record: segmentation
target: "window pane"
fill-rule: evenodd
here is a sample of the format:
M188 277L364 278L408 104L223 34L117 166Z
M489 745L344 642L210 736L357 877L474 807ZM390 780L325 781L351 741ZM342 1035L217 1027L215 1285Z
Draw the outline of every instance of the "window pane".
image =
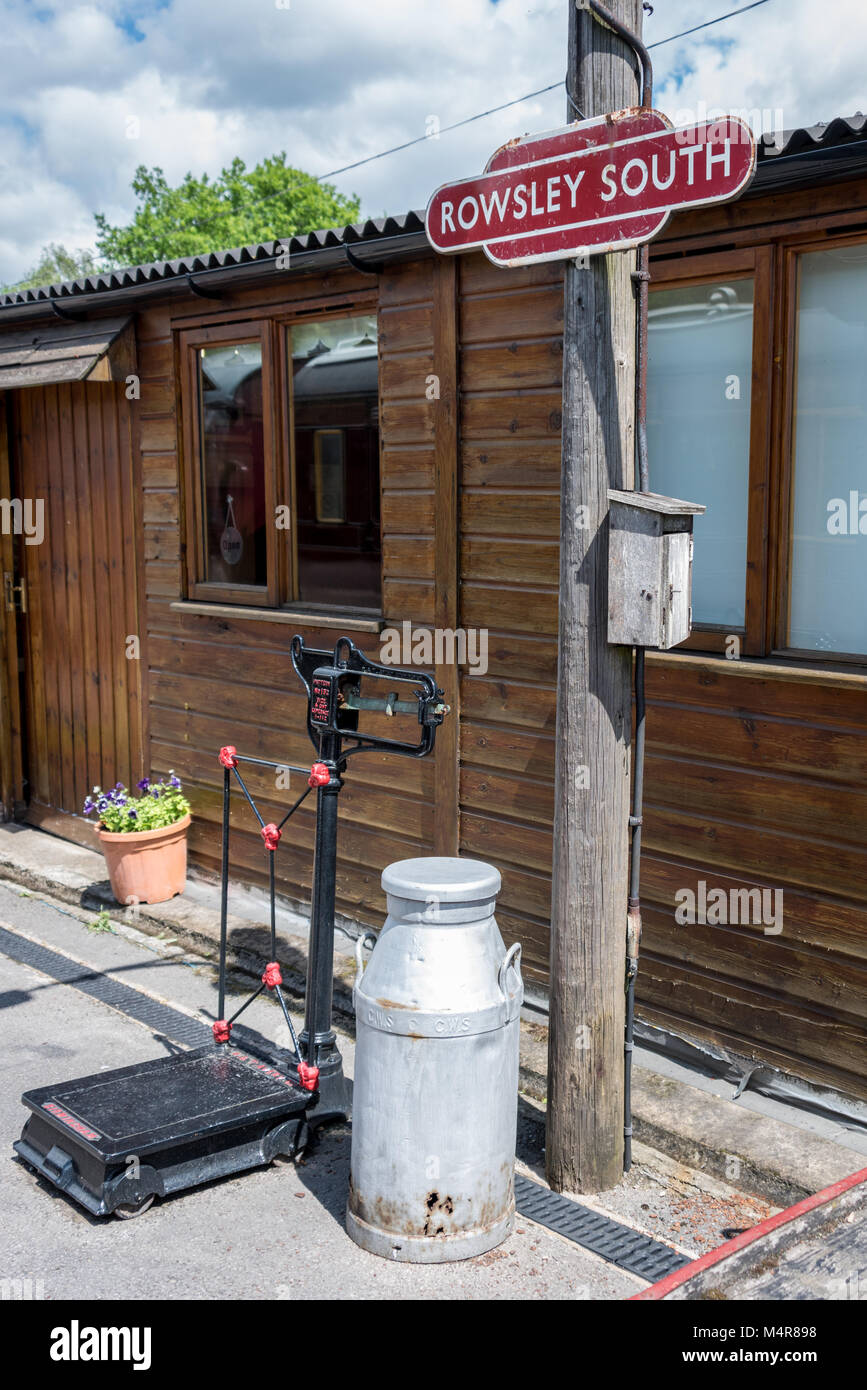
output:
M801 257L797 317L797 367L794 430L794 469L789 644L795 648L867 654L867 456L864 449L867 420L867 244L805 254Z
M201 425L206 581L225 584L265 586L267 582L266 525L261 345L259 341L200 349Z
M358 316L301 324L290 329L298 548L299 598L311 602L379 610L381 602L377 329L375 316Z
M751 376L752 372L753 284L749 279L654 291L650 297L648 367L648 447L651 490L663 494L707 505L706 514L695 517L695 537L692 604L694 622L742 628L745 620Z

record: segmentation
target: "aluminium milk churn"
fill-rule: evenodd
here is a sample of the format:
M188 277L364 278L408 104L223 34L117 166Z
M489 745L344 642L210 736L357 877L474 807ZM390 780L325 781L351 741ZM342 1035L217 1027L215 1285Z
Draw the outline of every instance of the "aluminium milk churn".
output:
M439 1262L476 1256L501 1243L514 1224L514 1156L516 1135L520 1010L523 999L519 944L506 950L493 913L501 875L489 864L462 858L431 857L399 861L384 869L381 882L387 896L388 916L365 970L362 951L368 932L356 944L357 970L354 993L357 1025L350 1188L346 1228L355 1242L372 1253L407 1262Z

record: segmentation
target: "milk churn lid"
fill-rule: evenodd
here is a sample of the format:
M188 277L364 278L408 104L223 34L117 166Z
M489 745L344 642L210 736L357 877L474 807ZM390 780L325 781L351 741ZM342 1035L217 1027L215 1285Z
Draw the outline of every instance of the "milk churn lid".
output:
M382 888L387 894L403 899L425 901L435 896L440 902L474 901L496 897L501 885L501 875L495 867L480 861L465 858L432 856L398 861L386 867L382 874Z

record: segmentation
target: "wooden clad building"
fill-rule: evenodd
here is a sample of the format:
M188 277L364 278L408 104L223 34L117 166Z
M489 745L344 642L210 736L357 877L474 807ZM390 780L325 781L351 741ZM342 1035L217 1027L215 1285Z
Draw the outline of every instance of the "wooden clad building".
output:
M563 286L558 263L505 272L475 253L443 260L430 252L418 215L7 296L0 303L0 485L5 586L0 759L4 813L92 844L80 807L90 787L176 769L193 800L192 854L202 870L218 868L221 744L276 761L309 762L303 704L287 653L292 633L326 647L343 631L375 657L386 629L484 634L459 666L441 642L436 673L453 711L428 762L360 757L342 795L339 911L367 923L381 921L380 870L392 859L433 852L483 857L501 868L503 934L521 939L529 975L546 984L553 810ZM708 504L696 527L694 633L683 649L648 657L648 747L642 888L645 928L637 1001L644 1021L867 1100L867 474L867 129L861 116L763 146L755 186L740 202L677 216L652 247L649 432L653 489ZM301 811L277 856L281 891L296 901L309 897L314 817ZM266 870L261 840L239 813L235 868L253 882ZM250 776L264 811L278 820L287 795L266 774ZM679 922L690 900L708 921Z

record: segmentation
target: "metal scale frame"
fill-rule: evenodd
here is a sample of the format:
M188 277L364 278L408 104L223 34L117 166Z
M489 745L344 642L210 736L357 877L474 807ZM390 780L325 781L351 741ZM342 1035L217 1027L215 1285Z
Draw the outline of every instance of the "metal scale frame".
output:
M243 755L229 744L218 752L223 771L223 816L218 1020L213 1025L214 1043L135 1065L25 1091L21 1101L31 1112L14 1150L37 1173L95 1215L138 1216L156 1199L235 1172L267 1164L279 1156L294 1157L306 1146L311 1126L351 1116L351 1096L332 1024L333 946L339 796L349 757L368 750L419 758L433 751L436 730L449 710L432 676L369 661L348 637L340 637L332 651L308 648L298 634L291 640L291 662L308 695L307 729L317 757L310 769ZM228 1020L225 1016L231 789L238 784L259 825L268 858L270 894L270 955L258 986ZM282 974L277 960L275 859L285 824L314 790L317 795L314 869L304 1028L298 1036L282 990ZM243 779L243 764L305 774L308 784L278 823L265 823ZM233 1025L253 1000L266 991L274 994L281 1008L293 1049L255 1047L232 1040ZM360 729L366 711L414 717L419 728L417 741L392 739ZM411 687L402 700L394 689L369 696L370 684Z

